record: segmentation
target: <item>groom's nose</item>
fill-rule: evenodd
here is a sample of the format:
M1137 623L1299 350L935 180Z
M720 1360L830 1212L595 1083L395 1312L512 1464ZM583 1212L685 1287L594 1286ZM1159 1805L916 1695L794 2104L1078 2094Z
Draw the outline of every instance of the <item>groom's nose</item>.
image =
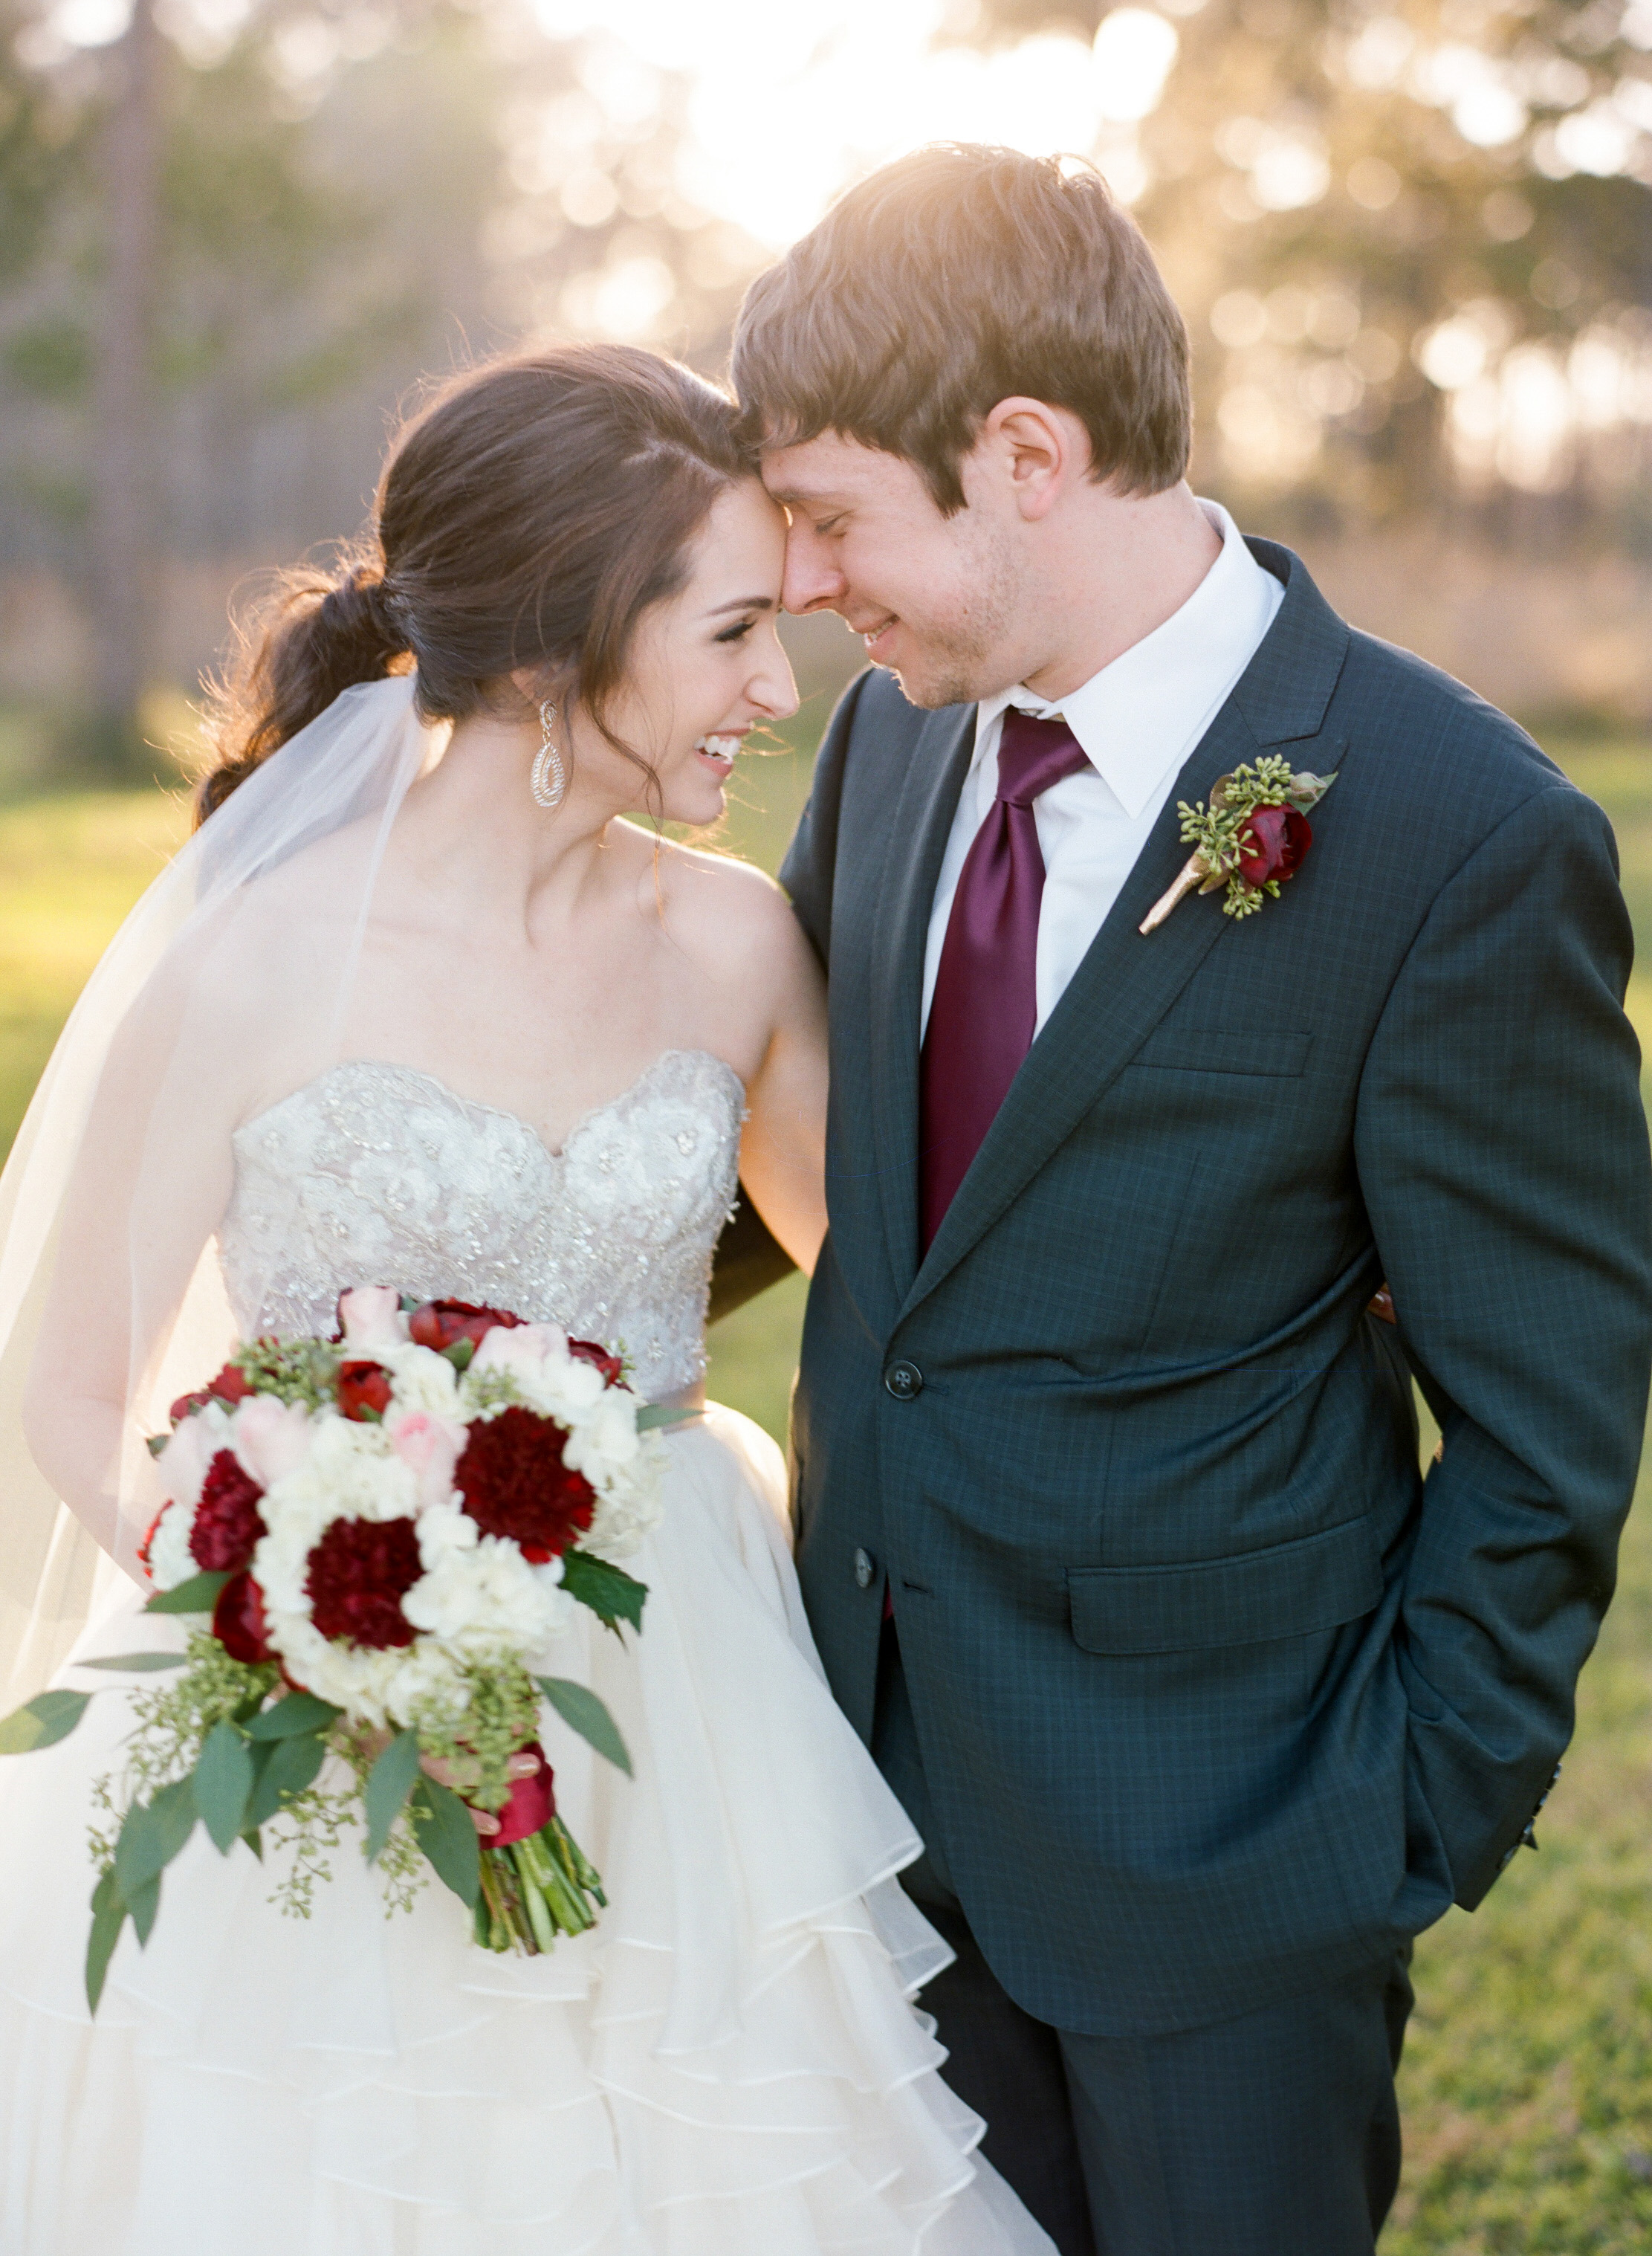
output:
M788 527L781 599L785 611L796 617L819 609L837 609L847 596L847 584L829 544L794 511L792 524Z

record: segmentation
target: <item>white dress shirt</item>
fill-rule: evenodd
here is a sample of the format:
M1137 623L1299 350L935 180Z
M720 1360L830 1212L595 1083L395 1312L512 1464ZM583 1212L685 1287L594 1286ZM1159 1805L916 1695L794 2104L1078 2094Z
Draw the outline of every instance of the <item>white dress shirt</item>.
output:
M1046 871L1037 948L1037 1030L1041 1030L1118 897L1185 762L1227 697L1273 622L1284 592L1279 582L1253 558L1227 511L1206 500L1200 504L1224 542L1221 552L1194 593L1169 619L1056 705L1017 686L978 704L974 747L943 859L928 928L921 1024L926 1028L946 932L964 861L997 793L997 756L1004 713L1011 705L1043 718L1061 715L1091 765L1050 787L1034 803L1037 834Z

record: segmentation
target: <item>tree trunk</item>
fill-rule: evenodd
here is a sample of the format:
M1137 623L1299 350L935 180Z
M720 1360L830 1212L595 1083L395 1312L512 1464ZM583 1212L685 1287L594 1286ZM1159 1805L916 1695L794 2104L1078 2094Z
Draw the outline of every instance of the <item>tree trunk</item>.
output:
M154 20L152 0L135 0L131 23L113 56L117 79L105 134L104 180L108 257L95 390L91 525L95 670L95 753L103 765L132 770L143 758L138 705L151 678L157 560L153 539L153 309L158 246L158 201L163 42Z

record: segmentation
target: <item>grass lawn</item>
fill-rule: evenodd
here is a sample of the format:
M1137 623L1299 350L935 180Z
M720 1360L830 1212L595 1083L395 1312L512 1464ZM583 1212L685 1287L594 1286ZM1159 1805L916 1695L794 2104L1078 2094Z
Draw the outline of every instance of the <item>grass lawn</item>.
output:
M1409 2160L1383 2256L1641 2256L1652 2246L1652 1523L1637 1512L1626 1538L1620 1595L1581 1688L1578 1736L1540 1829L1541 1854L1520 1856L1479 1914L1452 1914L1418 1945L1418 2001L1402 2076ZM157 793L76 793L0 805L0 1150L6 1148L58 1028L101 946L186 826L181 806ZM1652 1047L1652 748L1554 745L1555 757L1612 814L1622 851L1625 886L1650 968L1636 976L1630 1003L1645 1047ZM712 1390L782 1435L804 1294L794 1278L716 1329L712 1339ZM773 868L806 793L807 760L792 751L742 768L723 842Z

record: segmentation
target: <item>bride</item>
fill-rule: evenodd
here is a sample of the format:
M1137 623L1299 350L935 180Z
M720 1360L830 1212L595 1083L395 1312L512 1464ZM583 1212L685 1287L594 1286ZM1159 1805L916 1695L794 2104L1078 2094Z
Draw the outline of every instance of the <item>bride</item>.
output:
M650 1591L640 1639L570 1632L554 1664L601 1694L629 1743L636 1778L606 1768L546 1713L559 1804L606 1878L610 1904L595 1930L538 1958L492 1957L439 1887L393 1912L348 1834L299 1920L272 1902L285 1852L219 1854L200 1829L168 1872L147 1947L123 1934L95 2022L81 1990L96 1780L122 1766L131 1681L83 1663L182 1635L143 1606L138 1548L159 1498L143 1439L239 1336L329 1332L340 1290L365 1283L509 1308L625 1351L645 1398L699 1406L709 1263L738 1180L805 1268L821 1241L825 1048L819 974L781 894L749 867L665 842L653 825L714 821L742 737L797 706L777 627L784 525L742 455L726 398L677 365L634 349L568 348L497 364L454 382L399 437L383 476L372 537L341 575L291 575L221 694L200 830L129 919L67 1027L0 1188L0 1605L13 1706L47 1680L102 1691L72 1738L0 1766L0 2249L7 2256L126 2256L232 2246L243 2256L808 2256L827 2251L1030 2256L1051 2245L972 2151L981 2127L938 2079L942 2055L910 1997L947 1956L894 1881L920 1844L825 1687L798 1601L777 1452L754 1426L715 1405L671 1431L664 1518L634 1567Z

